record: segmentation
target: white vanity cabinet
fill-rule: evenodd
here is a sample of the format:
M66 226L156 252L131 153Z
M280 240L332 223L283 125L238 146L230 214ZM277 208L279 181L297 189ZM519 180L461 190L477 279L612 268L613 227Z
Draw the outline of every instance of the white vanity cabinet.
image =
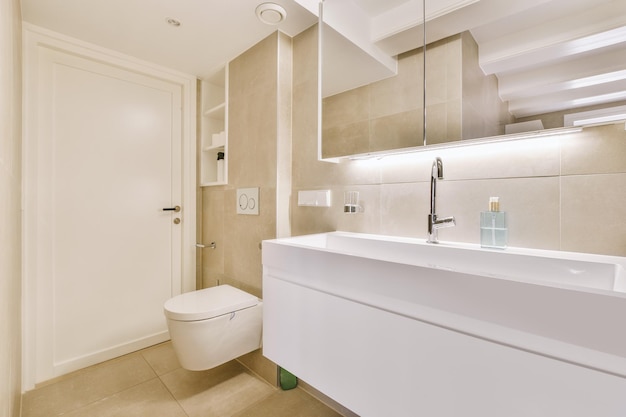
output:
M443 242L436 246L419 239L340 232L320 234L263 241L263 355L361 417L531 417L625 417L626 409L626 336L623 331L623 318L626 312L626 288L623 283L626 258L517 248L491 252L474 245Z
M201 82L201 120L200 143L200 186L226 185L228 181L228 65L209 78Z

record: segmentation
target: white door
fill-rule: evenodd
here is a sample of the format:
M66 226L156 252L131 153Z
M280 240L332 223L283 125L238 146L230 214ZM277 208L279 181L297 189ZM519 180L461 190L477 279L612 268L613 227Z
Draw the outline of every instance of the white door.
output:
M28 308L35 318L36 383L168 339L167 327L163 314L163 302L181 292L181 221L184 213L165 209L182 206L181 125L181 85L120 67L52 49L40 49L38 53L37 118L37 251L36 307Z

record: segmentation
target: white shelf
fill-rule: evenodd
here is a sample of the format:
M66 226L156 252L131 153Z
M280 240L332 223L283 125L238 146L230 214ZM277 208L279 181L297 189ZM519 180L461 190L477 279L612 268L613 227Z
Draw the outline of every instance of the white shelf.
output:
M218 145L212 146L214 145L210 145L202 148L201 151L206 152L216 150L220 151L224 151L225 149L225 145Z
M203 117L215 118L216 119L222 119L222 121L225 117L225 112L226 104L227 103L223 102L203 112Z
M227 182L219 182L215 181L213 182L201 183L200 185L201 187L216 186L223 185L227 185Z
M226 66L208 79L201 82L201 94L202 100L200 142L200 187L223 185L228 184L228 71ZM217 157L220 152L224 153L223 171L223 181L218 181L218 166ZM224 135L221 137L215 137L220 134ZM213 141L219 141L216 145Z

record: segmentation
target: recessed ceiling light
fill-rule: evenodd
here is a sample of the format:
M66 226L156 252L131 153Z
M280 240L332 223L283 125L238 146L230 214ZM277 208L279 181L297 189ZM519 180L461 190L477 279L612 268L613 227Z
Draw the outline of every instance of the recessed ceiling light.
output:
M166 17L166 22L170 25L175 27L179 27L181 24L182 23L178 20L177 19L168 17L167 19Z
M263 3L256 7L256 14L260 21L267 24L272 25L276 25L283 21L286 17L286 10L281 6L277 4L273 3Z

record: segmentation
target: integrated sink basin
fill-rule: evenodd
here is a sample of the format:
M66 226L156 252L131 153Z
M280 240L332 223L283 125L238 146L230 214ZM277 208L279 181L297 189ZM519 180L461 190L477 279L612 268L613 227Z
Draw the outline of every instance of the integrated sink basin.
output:
M449 243L429 244L420 239L345 232L331 232L269 241L268 245L276 244L313 249L317 251L335 253L435 269L538 284L559 286L574 289L580 287L612 291L626 292L625 258L544 250L512 248L503 251L482 249L477 245L458 243Z
M483 249L477 245L453 243L430 244L418 239L343 232L342 231L263 241L264 295L264 354L338 401L344 403L363 416L390 411L382 408L375 412L377 403L362 398L371 386L373 396L382 388L363 373L353 383L360 388L354 392L342 385L329 382L325 376L337 369L359 374L359 366L345 365L336 357L345 345L346 360L351 360L355 350L369 352L356 354L361 361L384 355L377 367L396 360L395 367L408 367L406 384L418 374L431 381L440 371L429 373L429 366L448 368L456 359L461 369L474 362L476 371L448 370L458 384L478 384L476 389L504 390L491 378L479 384L476 373L494 366L493 373L503 372L499 378L512 378L511 384L522 384L524 392L506 391L501 394L503 408L476 408L477 415L529 415L530 409L516 413L507 408L519 398L527 402L545 401L547 411L553 401L556 413L539 415L564 415L560 395L566 398L575 395L564 386L555 386L556 380L576 381L571 371L580 376L579 389L598 375L610 381L601 394L593 392L590 402L601 401L593 395L612 397L626 388L626 258L568 252L510 248L504 251ZM558 377L543 388L534 377L552 367ZM438 392L428 384L429 395L419 401L421 412L435 412L427 404ZM402 403L391 415L415 415L403 410L418 406ZM388 401L400 401L411 392L399 394L390 389ZM415 357L428 356L431 364L414 364ZM424 415L475 415L451 409L448 413ZM576 403L568 416L574 416L585 407ZM556 390L553 400L543 400L546 390ZM616 401L621 412L626 412L626 398ZM319 363L327 360L333 365L327 369ZM448 348L454 353L441 356Z

